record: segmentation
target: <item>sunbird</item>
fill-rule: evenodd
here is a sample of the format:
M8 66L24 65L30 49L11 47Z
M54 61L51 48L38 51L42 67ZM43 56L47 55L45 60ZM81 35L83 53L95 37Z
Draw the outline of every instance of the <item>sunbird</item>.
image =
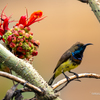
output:
M85 50L88 45L94 45L91 43L84 44L82 43L78 42L76 43L63 54L59 60L55 69L53 73L54 73L50 80L49 80L48 84L51 85L52 85L53 82L55 78L61 74L62 73L67 79L68 82L69 77L67 77L67 74L66 76L64 72L69 71L67 72L72 73L77 76L78 79L78 74L77 74L73 72L71 72L71 70L77 67L79 66L77 65L80 65L82 61L83 55L84 50Z

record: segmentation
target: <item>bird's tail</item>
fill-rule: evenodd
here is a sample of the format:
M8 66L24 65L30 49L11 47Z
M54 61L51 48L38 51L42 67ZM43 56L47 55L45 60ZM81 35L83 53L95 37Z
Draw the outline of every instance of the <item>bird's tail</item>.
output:
M55 73L51 78L48 83L49 85L53 85L52 84L55 78Z

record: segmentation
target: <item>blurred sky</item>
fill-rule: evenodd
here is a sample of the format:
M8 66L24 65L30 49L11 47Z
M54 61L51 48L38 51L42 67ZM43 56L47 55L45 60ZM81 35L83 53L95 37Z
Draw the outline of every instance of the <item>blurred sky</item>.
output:
M88 72L100 74L100 25L97 19L91 9L89 5L87 4L82 3L76 0L0 0L0 13L7 4L7 8L5 10L6 15L8 16L12 14L12 16L11 20L19 20L19 19L21 15L25 15L26 8L28 9L28 13L29 15L33 12L38 10L42 10L44 15L44 16L48 16L46 18L39 22L32 25L31 26L31 30L34 34L34 39L39 40L40 42L40 46L38 50L39 52L38 57L37 55L34 59L34 63L33 64L35 68L46 81L48 81L51 77L53 75L53 71L61 55L75 43L79 41L79 42L86 43L92 43L95 45L88 46L85 51L84 54L83 60L80 66L73 70L74 72L79 73L86 73ZM100 80L94 79L89 79L83 78L85 79L81 79L81 82L75 81L72 82L65 88L60 92L60 97L64 100L99 100L100 98ZM8 89L10 89L12 85L12 81L10 81L7 79L0 77L0 100L3 98ZM64 77L65 76L61 75L54 81L56 82ZM10 23L9 27L12 28L15 23ZM66 72L66 73L68 76L73 75ZM94 93L99 93L99 95L93 94Z

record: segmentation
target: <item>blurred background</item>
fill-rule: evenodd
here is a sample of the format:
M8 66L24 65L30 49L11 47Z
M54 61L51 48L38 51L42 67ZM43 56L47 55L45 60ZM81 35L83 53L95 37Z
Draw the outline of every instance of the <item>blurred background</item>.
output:
M91 9L89 5L87 4L82 3L77 0L0 0L0 13L7 4L7 8L5 10L6 15L8 16L12 14L12 19L10 20L19 20L20 16L25 15L26 11L26 7L28 10L28 15L30 16L32 12L39 10L43 11L44 16L48 16L46 18L39 22L35 23L31 26L31 30L34 34L34 39L38 40L40 41L40 45L39 50L38 48L39 54L34 59L33 65L35 68L43 78L47 81L50 79L53 74L53 71L61 55L75 43L79 41L79 42L86 43L92 43L95 45L88 46L85 51L84 54L83 60L80 66L75 69L71 70L79 74L80 73L88 73L88 72L100 74L100 25L97 19ZM62 98L62 100L99 100L100 98L100 80L98 79L87 78L83 78L82 77L81 82L75 81L73 81L65 88L60 92L60 98ZM2 100L6 93L8 89L9 89L13 86L12 81L2 77L0 77L0 100ZM33 93L26 93L25 98L31 98L33 95ZM63 77L65 76L61 75L54 81L56 82L59 80L65 78ZM12 28L15 23L13 22L14 23L10 23L9 27ZM67 75L69 76L73 75L66 72Z

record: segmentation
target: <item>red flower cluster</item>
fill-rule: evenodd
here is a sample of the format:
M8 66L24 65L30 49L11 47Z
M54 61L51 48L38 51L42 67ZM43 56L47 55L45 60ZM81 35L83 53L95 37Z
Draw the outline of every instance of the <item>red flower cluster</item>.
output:
M34 23L39 21L45 18L46 17L42 17L43 14L42 11L39 11L33 12L29 18L27 16L28 14L25 15L20 17L20 19L16 25L11 29L8 28L8 24L12 21L9 21L9 20L11 16L7 17L4 12L4 11L6 7L5 7L2 12L0 18L1 16L0 29L0 33L1 37L0 39L2 39L13 53L18 57L23 59L24 58L28 59L28 60L32 57L37 55L38 53L37 49L40 43L39 42L39 41L33 39L33 33L29 31L31 30L29 26Z
M1 21L0 19L0 36L1 34L0 41L2 38L3 42L4 40L2 37L5 33L8 29L9 31L8 24L10 23L9 20L11 16L7 17L4 12L4 11L6 7L6 5L4 9L3 9L1 14L0 17Z
M9 47L10 48L11 48L14 54L20 58L23 58L21 59L25 58L29 59L33 56L36 56L38 54L37 49L37 48L39 45L40 44L39 41L35 41L33 38L33 34L34 33L30 32L30 27L29 26L24 28L24 25L20 24L18 26L14 26L14 28L13 28L8 31L3 35L3 40L4 38L5 42Z

